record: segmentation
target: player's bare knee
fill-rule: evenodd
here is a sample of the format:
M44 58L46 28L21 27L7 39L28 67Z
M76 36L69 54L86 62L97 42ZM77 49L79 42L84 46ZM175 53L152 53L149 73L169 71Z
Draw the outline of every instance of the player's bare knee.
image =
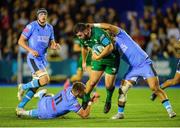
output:
M41 86L47 85L50 81L50 79L48 75L43 75L45 76L40 77L39 82Z
M127 81L125 81L124 83L123 81L123 85L119 88L119 93L118 104L121 105L125 104L127 100L127 94L128 90L132 87L132 83L131 83Z
M161 88L158 86L153 86L152 85L151 89L156 95L159 91L160 93Z

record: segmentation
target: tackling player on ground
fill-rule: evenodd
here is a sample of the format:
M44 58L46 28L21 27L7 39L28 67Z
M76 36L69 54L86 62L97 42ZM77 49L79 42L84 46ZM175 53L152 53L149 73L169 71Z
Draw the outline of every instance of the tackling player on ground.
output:
M104 113L108 113L111 107L111 101L112 95L115 89L114 84L117 72L118 72L119 64L119 54L117 53L112 52L107 54L104 52L103 52L99 55L101 58L103 58L97 61L96 60L92 60L91 66L92 68L89 80L86 84L86 94L83 99L83 105L85 109L90 98L90 94L92 91L94 87L98 83L104 72L105 72L105 84L107 92L106 102L104 108ZM83 23L79 23L74 27L74 31L75 35L81 39L82 39L81 46L82 46L81 50L82 54L82 66L85 71L86 67L86 61L87 53L89 48L91 49L97 44L99 44L103 46L104 47L104 51L108 51L113 49L113 45L112 40L108 34L102 29L95 27L90 27L90 26Z
M48 47L55 49L59 48L59 45L55 42L54 35L53 27L49 24L47 22L47 16L48 14L46 9L42 8L39 8L37 12L37 21L34 21L27 25L23 31L19 39L18 44L22 47L28 52L27 57L27 61L28 65L30 68L32 73L35 78L31 81L29 83L23 84L18 85L18 95L17 93L18 98L21 102L17 105L16 111L23 109L25 105L29 102L39 87L44 86L48 84L50 80L49 76L46 70L47 63L46 56L46 52ZM26 90L26 95L22 98L23 95ZM27 46L26 41L28 41L28 45Z
M96 24L92 25L94 26L109 30L110 32L114 33L115 37L115 48L121 53L123 53L122 58L130 65L129 69L121 83L119 90L118 108L118 112L114 117L113 115L112 119L123 119L124 117L124 111L125 105L127 101L127 93L130 88L135 84L136 84L136 81L139 76L143 77L147 82L150 88L160 99L163 105L167 111L170 118L175 117L176 113L174 112L166 94L159 86L159 80L157 75L152 65L152 61L148 56L138 45L125 31L118 27L113 25L104 23L99 23L101 24ZM95 54L91 56L97 60L101 58ZM105 51L104 54L107 54L112 52L111 48L109 51Z
M91 101L88 102L88 105L86 109L84 110L78 102L78 99L76 98L82 98L85 93L85 87L83 83L79 82L75 82L72 87L69 87L61 91L54 96L53 97L49 95L46 94L46 89L41 90L35 94L35 97L39 97L40 99L40 101L38 103L38 108L27 111L23 110L23 109L17 112L17 116L21 117L22 116L27 116L42 119L49 119L58 117L66 114L72 111L73 112L77 113L80 117L85 118L86 118L89 116L92 102L94 102L95 101L97 97L94 95L91 100Z

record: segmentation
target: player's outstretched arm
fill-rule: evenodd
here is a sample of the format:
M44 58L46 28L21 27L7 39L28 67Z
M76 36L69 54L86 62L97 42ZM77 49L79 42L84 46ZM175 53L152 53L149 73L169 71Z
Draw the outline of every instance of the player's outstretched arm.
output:
M96 102L97 102L97 101L99 98L100 97L98 93L96 93L98 92L94 93L91 99L88 104L87 108L85 110L82 108L76 113L83 118L83 119L88 118L89 115L91 110L91 105Z
M116 35L117 34L119 33L119 27L117 27L117 26L106 23L95 23L90 25L94 25L92 26L97 27L111 31L112 33Z
M27 40L25 36L21 34L21 35L18 41L18 44L22 47L27 51L32 54L32 55L36 57L39 56L38 52L34 50L29 47L28 46L26 43Z
M80 117L84 119L88 118L88 117L90 113L92 103L91 100L88 104L88 105L85 110L82 108L76 113L80 116Z

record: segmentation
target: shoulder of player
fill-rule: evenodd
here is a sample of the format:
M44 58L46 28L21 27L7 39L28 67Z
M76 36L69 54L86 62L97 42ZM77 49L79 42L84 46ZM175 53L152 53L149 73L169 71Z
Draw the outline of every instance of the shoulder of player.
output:
M51 24L47 23L47 27L51 29L53 29L53 26Z
M27 28L30 29L34 28L35 25L36 27L36 21L33 21L26 25Z
M105 31L101 28L96 27L92 27L92 31L95 32L102 32Z
M73 39L75 44L81 44L82 42L82 40L76 37L76 38Z

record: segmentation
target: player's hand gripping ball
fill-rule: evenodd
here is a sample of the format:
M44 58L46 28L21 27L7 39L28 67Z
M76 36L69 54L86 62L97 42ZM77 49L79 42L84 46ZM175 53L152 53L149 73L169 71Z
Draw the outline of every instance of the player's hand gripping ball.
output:
M100 55L103 50L104 50L104 46L100 44L97 44L93 46L92 51L93 52L97 55Z

